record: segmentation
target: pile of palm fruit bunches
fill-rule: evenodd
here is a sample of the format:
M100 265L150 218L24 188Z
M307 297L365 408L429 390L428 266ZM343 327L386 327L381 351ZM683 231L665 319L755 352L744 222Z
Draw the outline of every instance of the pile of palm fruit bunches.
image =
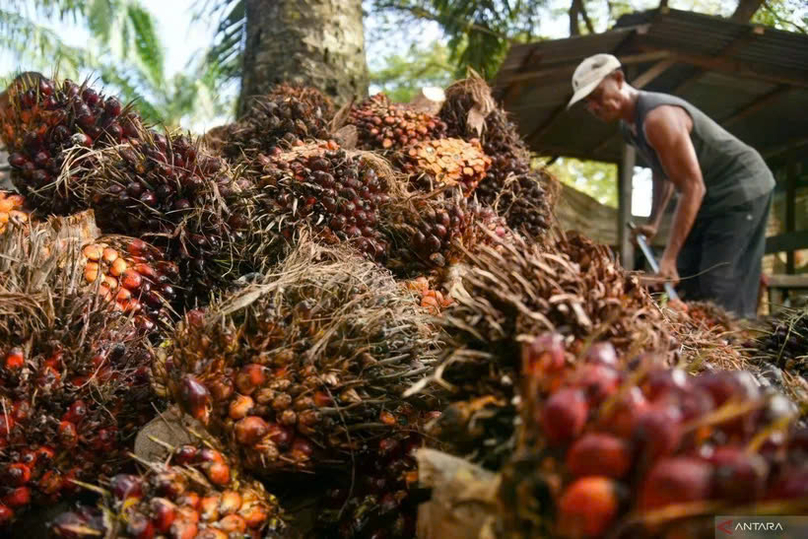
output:
M798 313L770 325L742 349L711 323L666 309L617 264L607 248L559 228L552 217L554 182L546 170L533 168L527 147L483 80L474 75L449 87L438 114L377 95L337 113L330 100L314 89L286 84L253 101L242 118L201 138L146 126L135 109L85 83L25 76L8 88L9 105L0 122L16 192L0 192L0 536L24 536L35 520L52 537L192 538L263 537L405 538L422 529L418 508L431 494L419 481L418 450L438 449L499 473L498 508L490 532L502 537L695 536L709 513L738 510L796 514L807 509L804 357L799 356L806 318ZM144 427L184 416L170 426L182 439L151 439L163 453L143 452L134 442ZM772 362L784 371L778 382L761 385L760 367Z

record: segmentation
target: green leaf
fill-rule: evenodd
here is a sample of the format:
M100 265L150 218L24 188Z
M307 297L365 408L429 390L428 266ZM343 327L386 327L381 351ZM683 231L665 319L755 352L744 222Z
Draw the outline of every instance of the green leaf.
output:
M137 57L144 67L147 75L156 87L164 83L164 54L162 45L155 29L155 23L150 13L138 5L133 3L127 6L127 17L134 30L134 38Z

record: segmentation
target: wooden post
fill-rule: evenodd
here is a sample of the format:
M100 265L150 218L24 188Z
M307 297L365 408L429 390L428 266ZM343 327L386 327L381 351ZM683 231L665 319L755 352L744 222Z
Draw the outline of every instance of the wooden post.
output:
M635 147L623 142L621 161L618 165L618 235L618 250L623 267L629 270L634 270L634 255L630 232L628 228L628 224L631 218L632 188L632 180L636 158Z
M797 168L796 149L789 152L787 159L787 172L785 202L786 209L785 232L790 233L796 231L796 198ZM786 274L794 274L795 270L795 253L793 249L787 251Z

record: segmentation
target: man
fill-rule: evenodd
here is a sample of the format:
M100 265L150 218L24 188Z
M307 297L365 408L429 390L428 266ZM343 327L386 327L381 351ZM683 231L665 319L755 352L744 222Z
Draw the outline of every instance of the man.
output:
M650 238L655 235L674 188L680 193L667 245L659 262L661 278L677 283L681 280L681 288L685 299L710 299L739 316L752 318L756 316L757 295L765 243L765 229L775 183L773 176L758 152L732 135L690 103L671 95L637 90L628 84L617 57L607 54L598 54L584 60L575 70L572 80L574 94L568 107L582 100L590 112L599 119L608 122L619 121L623 137L636 148L653 170L653 201L650 222L636 230Z

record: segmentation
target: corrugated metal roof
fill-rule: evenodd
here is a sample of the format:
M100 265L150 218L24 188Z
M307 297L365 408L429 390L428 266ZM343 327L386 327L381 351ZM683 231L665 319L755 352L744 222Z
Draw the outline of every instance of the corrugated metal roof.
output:
M620 18L613 29L606 33L513 46L494 83L496 95L500 98L534 151L545 154L561 154L615 161L619 159L621 144L614 126L605 126L578 108L566 112L564 106L571 93L570 76L581 59L599 52L610 52L623 59L630 80L634 80L666 57L675 62L651 80L643 89L680 95L718 121L730 119L727 129L766 154L796 143L808 143L808 36L685 11L661 9L629 14Z

